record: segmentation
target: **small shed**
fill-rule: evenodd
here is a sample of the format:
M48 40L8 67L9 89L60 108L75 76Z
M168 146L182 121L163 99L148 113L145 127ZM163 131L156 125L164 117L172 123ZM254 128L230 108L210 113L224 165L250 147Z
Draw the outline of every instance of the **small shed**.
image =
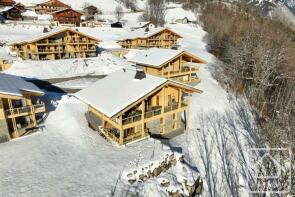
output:
M113 28L123 28L123 24L122 23L118 21L119 22L112 23L111 26Z
M179 19L176 19L175 21L176 23L185 24L187 24L193 22L186 17L183 18Z

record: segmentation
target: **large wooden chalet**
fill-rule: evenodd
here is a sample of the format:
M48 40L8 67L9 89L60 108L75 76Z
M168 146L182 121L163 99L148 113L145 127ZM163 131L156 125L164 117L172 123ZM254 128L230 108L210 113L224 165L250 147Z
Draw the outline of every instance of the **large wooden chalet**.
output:
M200 80L199 75L200 66L207 63L204 60L186 51L181 50L177 50L157 48L152 48L145 51L138 53L132 58L129 61L136 64L136 66L142 67L145 72L149 74L167 78L170 79L175 79L182 82L188 83L193 82L197 82Z
M59 10L52 13L53 19L57 24L58 25L65 25L76 26L80 26L81 20L81 13L70 8L66 8L66 9Z
M194 92L201 93L201 91L185 84L152 75L146 74L141 70L136 70L124 69L115 72L100 80L89 87L82 90L75 94L78 98L88 104L88 111L86 116L90 127L97 130L109 140L120 145L129 143L144 138L150 134L164 136L173 131L182 129L189 130L189 121L190 97Z
M15 138L27 134L28 130L37 126L38 119L40 119L42 114L45 112L45 104L38 99L45 93L33 84L26 81L19 77L11 75L4 74L0 74L0 141L6 141L12 138Z
M69 58L79 58L92 57L96 56L96 45L99 40L93 37L87 35L83 33L77 31L70 28L57 28L49 32L23 40L18 41L11 43L12 50L16 52L22 59L45 60L66 59Z
M35 8L36 13L41 14L51 14L53 12L64 9L68 8L72 8L70 6L58 0L51 0L47 1L43 3L37 4Z
M166 28L147 28L145 29L139 29L134 31L130 33L122 39L118 41L118 44L122 46L124 48L151 48L155 47L160 48L171 48L177 45L177 40L183 36L181 36L170 29Z

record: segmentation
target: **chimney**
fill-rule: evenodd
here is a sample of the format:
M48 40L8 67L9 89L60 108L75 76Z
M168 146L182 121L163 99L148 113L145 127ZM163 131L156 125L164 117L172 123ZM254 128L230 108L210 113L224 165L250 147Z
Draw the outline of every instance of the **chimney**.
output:
M146 79L146 75L142 67L136 67L136 73L134 78L140 80L144 79L145 77Z

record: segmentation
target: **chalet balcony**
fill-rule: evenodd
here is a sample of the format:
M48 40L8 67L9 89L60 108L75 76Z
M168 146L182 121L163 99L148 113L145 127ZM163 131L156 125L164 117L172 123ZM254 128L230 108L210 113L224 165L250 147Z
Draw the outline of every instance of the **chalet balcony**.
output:
M65 51L61 48L57 48L53 49L38 49L38 53L40 54L53 53L62 53Z
M118 143L119 144L120 139L120 135L118 130L114 128L108 129L110 128L100 128L100 132L107 138L114 142ZM139 139L144 137L141 131L137 131L139 132L128 134L130 135L125 135L123 138L123 144L126 144Z
M123 143L126 144L132 142L141 138L146 137L142 135L142 132L137 132L135 133L134 133L124 137L123 139Z
M102 134L107 138L108 138L117 143L119 143L119 139L120 135L118 130L114 128L108 129L110 128L104 128L100 127L99 129Z
M45 106L45 104L43 103L39 103L41 104L37 104L33 105L33 107L35 111L35 113L41 113L46 111Z
M122 121L123 125L127 125L133 123L138 122L142 120L142 116L141 111L133 111L129 116L122 119ZM144 115L144 119L148 120L149 119L157 116L162 114L162 106L152 106L150 110L146 111ZM182 108L187 107L187 104L184 102L181 103L180 108L178 102L176 102L168 106L164 107L164 113L166 113Z
M32 112L39 113L45 112L45 104L43 103L39 103L41 104L30 105L22 107L14 108L9 109L5 110L5 114L7 118L11 118L15 117L26 116L32 114L34 113Z
M171 71L165 70L164 73L165 76L169 75L174 76L180 75L194 73L192 72L197 72L199 69L199 67L194 65L193 67L191 64L187 64L179 70L173 71L172 69Z

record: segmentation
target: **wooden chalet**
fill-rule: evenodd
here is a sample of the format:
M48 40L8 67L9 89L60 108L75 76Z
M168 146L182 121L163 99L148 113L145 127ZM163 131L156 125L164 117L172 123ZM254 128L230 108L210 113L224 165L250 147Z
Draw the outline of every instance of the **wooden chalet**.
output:
M71 8L72 7L58 0L50 0L48 1L47 1L43 3L37 4L35 8L35 12L39 14L51 14L53 12L64 9L69 8Z
M20 57L24 59L43 60L68 59L66 58L79 58L92 57L96 56L96 45L99 40L95 38L85 34L72 29L73 28L57 28L49 32L23 40L17 41L10 44L12 46L12 50L17 52Z
M81 13L70 8L67 8L62 10L56 11L52 13L53 19L57 24L58 25L65 25L80 26L81 20Z
M0 141L6 141L10 139L25 135L30 131L28 130L37 126L37 122L42 118L41 116L45 111L45 107L44 103L39 101L39 97L45 93L33 84L26 81L19 77L11 75L4 74L0 74Z
M132 58L129 61L136 64L136 66L142 67L145 72L152 75L163 77L170 79L174 79L186 83L195 82L199 82L200 78L199 79L199 74L200 66L206 64L207 62L200 58L186 51L181 50L177 50L158 48L152 48L145 51L138 53Z
M0 5L3 6L13 6L15 3L15 1L11 0L0 0Z
M185 24L187 24L193 22L186 17L183 18L180 18L175 20L176 23Z
M83 9L83 15L84 15L86 20L93 20L95 19L95 15L103 13L98 9L98 8L92 5L88 6L84 8Z
M124 48L151 48L155 47L160 48L171 48L177 45L177 40L183 37L168 28L154 28L150 29L148 28L146 29L139 29L132 32L122 39L118 41L118 44L122 46Z
M113 142L121 145L145 138L149 135L153 135L164 136L173 131L180 130L189 130L189 121L190 97L194 92L201 93L201 91L185 84L152 75L146 74L141 70L134 70L124 69L113 73L77 93L76 97L88 104L88 111L86 117L90 127L98 131L108 139Z
M17 21L22 19L22 12L24 12L20 9L16 7L12 7L10 8L9 8L3 11L2 12L3 17L9 20L13 20Z
M135 30L143 28L146 29L147 28L152 29L150 28L155 28L155 26L152 22L148 21L144 22L140 22L134 26L130 28L132 29L130 30Z

